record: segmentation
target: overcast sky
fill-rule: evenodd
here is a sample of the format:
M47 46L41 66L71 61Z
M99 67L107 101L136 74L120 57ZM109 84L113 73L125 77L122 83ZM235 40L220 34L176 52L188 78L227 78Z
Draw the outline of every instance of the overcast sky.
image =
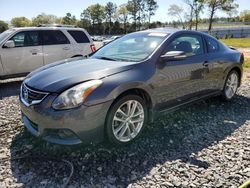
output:
M69 12L76 16L79 20L81 12L91 4L99 3L103 5L109 1L113 2L119 5L127 2L127 0L0 0L0 20L9 21L14 17L20 16L24 16L30 19L36 16L41 13L52 14L57 15L55 16L61 17L65 16L67 12ZM164 22L173 20L170 16L167 15L167 11L169 7L169 5L174 3L180 5L185 9L185 5L182 0L157 0L159 7L155 15L152 19L153 21L158 20ZM239 12L243 10L250 9L250 0L236 0L239 5ZM207 12L203 13L203 17L207 17ZM218 13L217 16L222 16L224 13Z

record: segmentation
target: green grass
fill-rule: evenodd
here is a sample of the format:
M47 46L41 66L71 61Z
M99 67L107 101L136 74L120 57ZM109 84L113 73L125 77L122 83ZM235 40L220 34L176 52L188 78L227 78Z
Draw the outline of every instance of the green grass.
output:
M250 48L250 38L233 38L231 39L221 39L220 41L222 42L228 46L232 46L238 48Z

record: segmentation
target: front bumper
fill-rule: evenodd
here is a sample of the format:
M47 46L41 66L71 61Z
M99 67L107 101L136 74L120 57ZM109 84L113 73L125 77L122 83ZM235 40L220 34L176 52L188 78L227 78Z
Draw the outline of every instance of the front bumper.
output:
M87 106L81 105L80 107L68 110L55 110L50 106L56 97L56 95L49 95L40 103L35 105L27 106L21 102L20 102L22 114L22 119L26 128L35 136L40 137L45 140L53 143L65 145L71 145L83 143L99 142L103 140L104 136L104 129L105 119L109 108L112 103L112 101L92 106Z

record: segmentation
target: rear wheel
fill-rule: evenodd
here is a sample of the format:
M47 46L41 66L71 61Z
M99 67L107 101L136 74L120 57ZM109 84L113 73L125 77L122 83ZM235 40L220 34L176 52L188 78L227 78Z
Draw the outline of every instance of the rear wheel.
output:
M232 100L236 93L239 85L239 79L240 81L239 75L237 71L234 70L230 72L227 77L223 91L222 96L226 101L228 101Z
M106 123L106 128L107 136L110 142L117 145L120 145L129 143L135 140L141 133L144 127L147 120L147 110L146 105L143 99L140 97L136 95L129 95L121 98L117 101L112 106L109 112Z

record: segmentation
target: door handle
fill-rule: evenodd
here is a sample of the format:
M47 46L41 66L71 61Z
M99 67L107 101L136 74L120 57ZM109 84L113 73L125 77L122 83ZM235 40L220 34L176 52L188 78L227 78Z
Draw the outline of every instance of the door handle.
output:
M208 67L209 66L209 62L207 61L206 60L203 64L203 66Z
M70 48L68 47L63 47L63 50L70 50Z

